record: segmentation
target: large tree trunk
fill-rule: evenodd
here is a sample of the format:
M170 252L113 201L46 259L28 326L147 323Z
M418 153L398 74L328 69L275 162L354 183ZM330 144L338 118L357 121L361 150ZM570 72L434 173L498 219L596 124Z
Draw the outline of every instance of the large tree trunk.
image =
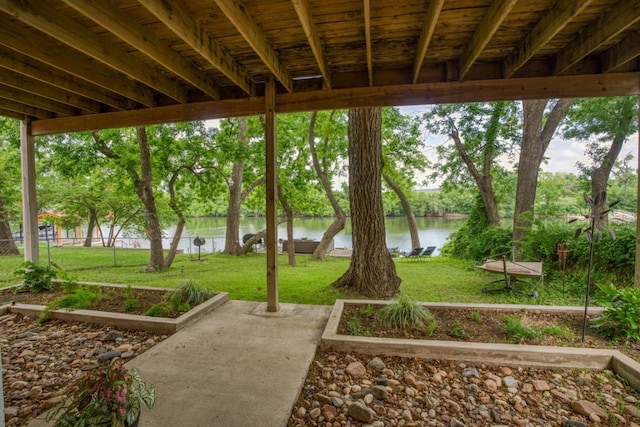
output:
M239 242L240 219L242 200L242 191L244 171L244 162L234 162L231 177L227 184L229 188L229 197L227 217L225 241L225 247L223 253L231 255L237 255L241 253L242 246ZM240 141L246 144L247 134L247 122L245 116L238 118L238 137Z
M409 229L412 247L410 249L421 247L416 219L411 207L410 201L399 186L397 184L388 174L383 174L385 181L398 197L400 201L406 217Z
M512 248L515 259L521 259L520 247L522 241L531 229L533 223L535 199L539 170L546 151L554 134L573 99L560 99L555 105L550 114L545 120L544 113L548 100L537 100L523 101L523 132L517 174L517 182L514 217L512 240Z
M13 235L12 235L6 212L4 198L0 195L0 256L15 255L20 255L18 248L13 239Z
M317 112L314 111L311 117L309 129L309 144L313 165L316 172L334 212L335 216L334 220L324 233L320 243L314 251L312 257L316 259L324 260L328 251L329 246L335 237L344 227L346 223L346 214L340 205L333 192L330 181L326 172L326 168L321 165L317 155L317 151L315 145L315 127ZM325 146L328 142L327 139L324 140ZM334 117L332 111L331 117Z
M153 191L152 178L151 156L145 127L137 127L136 132L140 151L141 169L141 177L135 184L137 192L145 208L146 221L148 236L150 241L150 261L146 268L147 271L153 271L162 270L164 265L163 259L164 259L161 228Z
M92 247L92 241L94 232L97 222L97 213L95 209L89 207L89 219L87 229L87 234L84 242L83 247Z
M186 221L184 215L180 206L176 199L175 188L175 182L178 177L175 173L168 182L168 187L170 198L169 205L176 215L178 219L177 226L166 257L162 266L166 269L170 268L174 260L179 245Z
M352 288L366 297L391 297L398 293L401 280L397 275L395 265L387 249L381 186L382 160L381 133L381 108L376 108L349 110L349 184L353 248L350 266L343 276L333 283L333 287L343 287Z
M608 151L604 157L600 165L591 171L590 175L591 179L591 190L592 198L600 203L594 205L592 214L597 214L608 209L606 198L596 197L600 194L606 191L610 174L613 167L626 139L622 134L614 138ZM604 215L596 218L596 226L605 228L608 224L608 215Z

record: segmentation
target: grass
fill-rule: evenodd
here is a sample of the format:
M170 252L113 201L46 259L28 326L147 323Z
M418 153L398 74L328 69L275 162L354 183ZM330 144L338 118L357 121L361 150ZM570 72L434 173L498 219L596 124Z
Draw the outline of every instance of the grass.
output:
M231 299L258 301L266 301L266 255L254 253L239 257L220 254L208 254L200 261L190 255L177 255L174 263L169 270L156 273L143 273L142 269L149 261L149 252L145 250L121 249L116 250L115 265L113 248L47 247L43 245L40 252L42 264L46 264L48 255L67 274L73 276L75 280L129 285L173 288L186 281L194 281L210 290L228 292ZM481 290L488 280L468 262L442 257L435 257L423 262L406 262L395 258L397 271L402 280L400 292L418 301L441 302L542 304L578 305L582 302L576 298L572 299L555 290L554 285L545 283L538 300L528 297L509 294L482 294ZM350 260L342 258L330 258L326 261L313 260L310 256L297 255L298 266L288 266L286 254L278 257L279 300L284 303L332 305L337 298L357 298L357 296L333 289L330 285L347 270ZM0 287L15 285L18 280L13 274L24 260L22 256L0 256Z

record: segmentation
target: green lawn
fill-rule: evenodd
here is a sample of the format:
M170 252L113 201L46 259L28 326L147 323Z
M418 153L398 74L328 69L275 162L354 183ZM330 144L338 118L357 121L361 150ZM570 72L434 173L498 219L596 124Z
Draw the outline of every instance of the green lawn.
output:
M113 249L72 247L52 247L48 250L44 245L41 249L41 262L46 263L49 256L70 278L81 281L114 283L160 287L172 287L189 278L215 291L227 291L232 299L266 301L266 256L262 254L251 254L239 257L220 254L208 254L199 262L195 256L178 255L171 269L158 273L145 273L141 271L148 261L149 253L144 250L118 250L114 259ZM483 295L481 290L488 280L496 277L488 277L473 269L471 263L442 257L434 257L428 260L408 262L396 258L397 271L402 280L401 291L419 301L485 303L504 303L581 304L579 300L564 298L553 284L546 284L540 289L540 297L538 301L528 297L505 294ZM303 255L297 257L298 266L292 267L287 264L287 257L283 254L279 259L279 299L285 303L318 304L332 305L336 298L352 298L356 296L332 288L330 284L346 271L350 261L343 258L331 258L324 262L315 260ZM24 260L21 256L0 257L0 288L18 283L20 278L12 274Z

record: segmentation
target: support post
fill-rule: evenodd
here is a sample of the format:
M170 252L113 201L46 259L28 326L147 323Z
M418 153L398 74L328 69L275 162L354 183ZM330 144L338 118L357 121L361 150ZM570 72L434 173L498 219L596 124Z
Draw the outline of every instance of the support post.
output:
M637 199L636 222L636 252L634 270L634 287L640 288L640 222L637 217L640 213L640 179L637 179ZM638 165L637 173L640 172L640 94L638 97L638 120L637 124L638 136L638 151L636 157L637 157Z
M277 262L277 244L278 240L277 229L277 145L276 130L277 126L275 102L276 96L275 82L272 76L267 82L265 89L265 108L266 170L266 242L267 264L267 312L278 312L278 285Z
M21 160L22 188L22 209L24 241L24 260L39 263L39 251L37 211L36 188L35 157L35 138L31 132L31 118L21 119L20 134Z

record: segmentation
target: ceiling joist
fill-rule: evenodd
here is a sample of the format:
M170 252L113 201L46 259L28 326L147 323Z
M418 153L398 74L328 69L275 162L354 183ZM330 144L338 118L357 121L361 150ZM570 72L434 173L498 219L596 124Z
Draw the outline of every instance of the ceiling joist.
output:
M219 88L207 73L191 64L154 34L124 12L108 2L101 0L64 0L65 3L72 7L135 48L214 99L219 99Z
M44 0L30 0L26 2L16 2L12 0L0 0L0 10L23 22L33 26L73 48L125 74L131 78L151 87L177 101L183 103L187 102L187 90L179 84L121 48L110 44L93 32L49 6Z
M278 80L290 93L293 89L293 81L289 73L283 63L279 60L278 55L267 40L267 38L243 6L236 0L214 0L217 5L236 28L255 52Z
M323 47L315 25L315 22L311 13L308 0L291 0L297 14L299 20L302 26L323 78L325 86L329 89L332 87L330 70L323 52Z
M558 75L566 71L572 66L593 52L625 30L640 20L640 2L636 0L622 0L619 4L612 8L593 25L587 26L573 41L568 44L556 55L553 74Z
M366 55L368 75L369 86L374 86L373 77L372 48L371 33L371 19L370 0L364 0L364 6L363 4L364 12L364 25L366 45Z
M536 25L531 32L527 35L514 54L506 59L504 66L504 76L507 78L512 77L514 73L528 61L582 11L586 7L594 0L559 0L554 6Z
M182 6L172 0L159 1L155 0L137 0L141 4L175 34L198 53L204 59L218 69L235 84L248 94L253 95L255 91L253 80L243 68L207 34L205 30L187 13Z
M33 107L22 102L17 102L7 99L3 98L0 93L0 110L7 110L17 115L44 119L48 118L52 118L55 116L52 112L39 108Z
M636 31L632 31L618 44L605 51L601 56L601 68L603 73L608 73L640 56L640 33Z
M434 31L444 2L444 0L433 0L429 2L429 6L421 32L413 68L413 74L412 83L417 83L421 68Z
M29 106L41 109L45 111L49 111L61 116L71 116L75 115L76 111L73 107L54 101L36 95L28 91L9 86L0 83L0 98L17 102L21 102Z
M463 80L473 64L474 64L482 52L518 0L494 0L487 11L482 20L476 29L472 38L467 47L461 56L459 62L459 79Z

